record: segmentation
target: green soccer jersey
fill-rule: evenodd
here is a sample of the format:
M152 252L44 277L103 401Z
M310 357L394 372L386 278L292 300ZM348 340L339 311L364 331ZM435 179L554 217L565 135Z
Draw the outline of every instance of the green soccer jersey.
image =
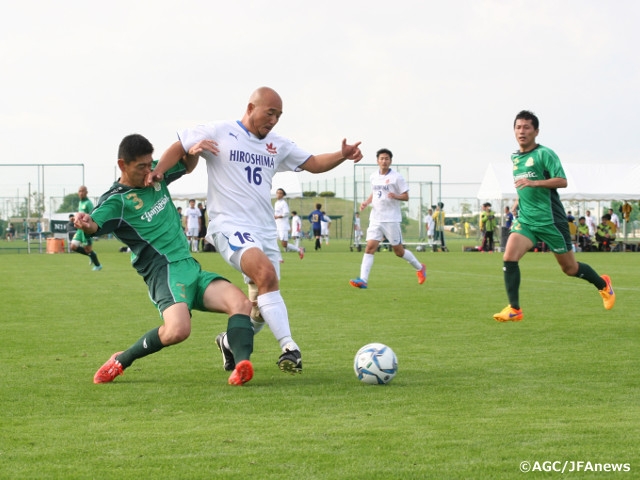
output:
M131 258L132 264L139 274L146 278L157 267L191 257L188 242L181 226L179 216L170 196L167 185L187 172L181 162L164 174L164 180L150 187L140 188L129 187L116 182L107 193L103 194L91 216L99 227L95 235L112 233L132 250ZM153 162L154 169L157 161Z
M525 187L518 190L518 222L532 226L543 226L561 222L566 223L567 217L556 188L552 189L536 187ZM534 150L525 153L517 152L513 153L511 157L513 164L513 174L514 182L522 178L527 178L533 181L554 178L566 178L560 161L557 155L550 149L539 144Z
M94 207L91 201L87 198L83 200L79 200L78 211L89 214L91 213ZM77 230L74 235L73 240L79 241L83 245L91 244L91 241L88 235L87 235L81 230Z
M90 214L94 207L91 201L87 198L84 199L79 201L78 211L81 212L85 213Z

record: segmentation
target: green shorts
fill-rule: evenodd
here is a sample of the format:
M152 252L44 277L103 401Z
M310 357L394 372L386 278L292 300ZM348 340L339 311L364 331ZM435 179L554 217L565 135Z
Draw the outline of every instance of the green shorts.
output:
M83 245L92 245L93 241L92 242L92 237L86 235L82 230L78 229L75 233L72 239L72 241L76 241Z
M511 230L512 233L517 233L525 236L531 240L534 246L540 241L545 243L553 253L562 254L572 250L572 244L571 237L568 226L568 222L564 222L540 226L532 226L521 223L515 218Z
M187 303L189 310L207 311L204 305L203 299L205 290L212 281L219 279L227 281L227 279L215 273L204 271L195 259L191 258L165 265L157 269L145 279L148 287L151 300L161 313L167 308L177 303Z

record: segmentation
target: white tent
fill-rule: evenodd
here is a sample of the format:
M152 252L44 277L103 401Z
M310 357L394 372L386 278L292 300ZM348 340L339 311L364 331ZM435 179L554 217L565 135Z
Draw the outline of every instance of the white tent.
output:
M560 198L564 201L623 201L640 200L640 165L626 164L563 164L568 183L567 188L559 189ZM515 200L517 194L513 183L512 168L510 163L489 164L477 194L477 198L481 201L490 201Z

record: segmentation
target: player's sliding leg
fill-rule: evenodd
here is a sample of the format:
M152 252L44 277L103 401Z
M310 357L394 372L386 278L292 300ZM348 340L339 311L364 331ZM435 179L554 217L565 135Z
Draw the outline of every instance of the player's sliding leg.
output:
M229 348L233 355L235 363L234 371L229 378L228 383L231 385L242 385L252 379L253 375L253 368L249 359L253 349L253 341L254 333L250 318L246 315L236 314L229 317L225 340L229 343Z

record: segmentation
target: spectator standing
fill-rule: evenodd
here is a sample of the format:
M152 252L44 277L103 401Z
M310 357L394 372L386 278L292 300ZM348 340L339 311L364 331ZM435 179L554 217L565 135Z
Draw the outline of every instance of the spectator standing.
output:
M514 217L513 213L511 212L509 207L505 206L504 210L503 221L503 225L501 229L501 245L503 249L506 247L507 242L510 231L513 223Z
M612 232L613 234L617 234L617 233L620 229L620 220L617 214L616 214L612 208L609 208L608 211L609 217L610 215L610 220L615 227Z
M424 219L425 227L427 234L427 238L429 245L433 245L434 241L435 227L435 221L433 216L434 208L430 208L427 212Z
M13 241L13 240L15 237L15 228L13 225L13 223L9 223L6 229L6 237L7 241Z
M442 251L448 251L445 242L445 217L444 206L443 202L438 202L433 217L435 225L435 244L440 243Z
M70 242L74 236L77 229L74 224L75 218L74 214L69 214L68 221L66 228L67 232L67 240Z
M481 251L494 252L494 232L496 225L495 213L491 209L491 203L487 202L483 206L483 211L481 215L481 222L483 229L483 242L481 247Z
M593 238L595 235L597 227L598 222L596 220L594 216L592 216L590 210L586 210L585 221L589 231L589 236Z

